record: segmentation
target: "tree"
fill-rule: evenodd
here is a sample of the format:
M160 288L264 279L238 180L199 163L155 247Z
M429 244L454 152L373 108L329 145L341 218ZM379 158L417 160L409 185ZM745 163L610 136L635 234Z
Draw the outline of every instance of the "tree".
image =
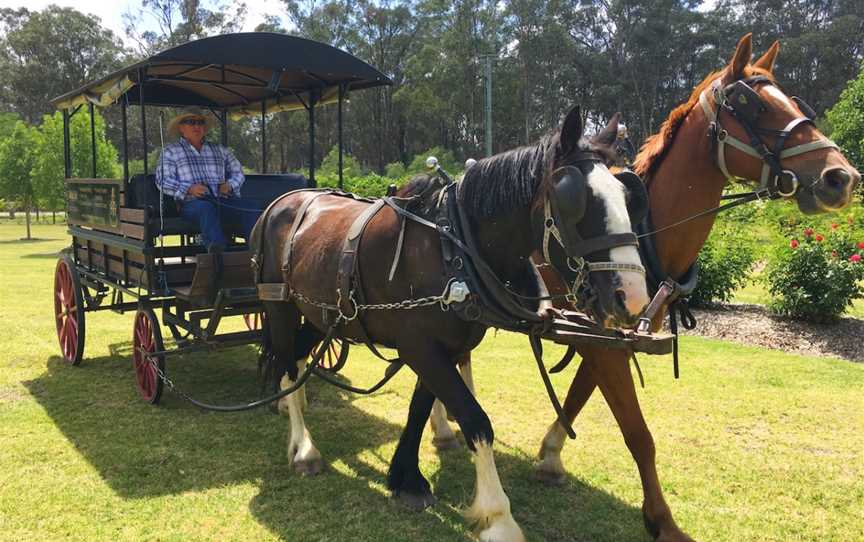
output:
M840 96L839 101L826 114L832 130L831 137L843 150L844 154L856 168L860 170L864 169L864 69L862 69L855 80L851 81Z
M22 121L17 121L11 133L0 145L0 198L19 201L26 214L26 239L31 239L30 212L35 202L31 173L35 160L33 129Z
M63 126L61 113L57 112L53 115L46 115L40 128L33 133L33 146L36 153L32 163L31 179L35 198L52 211L61 207L65 194L63 154ZM82 109L70 120L70 145L72 160L71 178L92 178L92 150L89 112ZM117 162L118 152L107 139L105 133L105 122L97 110L94 114L96 138L96 178L117 178L121 174Z
M237 32L243 27L247 10L245 3L235 1L225 2L215 0L208 2L209 8L204 6L200 0L142 0L140 8L123 13L124 28L128 36L137 42L141 55L148 56L168 48L190 41L213 35ZM154 31L151 24L155 20L157 26Z
M101 26L100 18L83 14L73 9L52 5L39 12L24 9L0 9L0 27L4 31L0 38L0 100L5 110L15 111L31 124L36 124L43 114L51 111L50 100L109 73L118 67L123 59L122 45L114 34Z

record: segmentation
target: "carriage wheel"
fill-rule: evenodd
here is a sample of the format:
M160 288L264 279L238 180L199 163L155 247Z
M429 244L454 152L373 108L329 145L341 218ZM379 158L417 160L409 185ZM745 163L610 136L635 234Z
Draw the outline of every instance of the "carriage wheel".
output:
M243 318L249 331L253 331L258 330L262 328L263 313L256 312L254 313L244 314Z
M85 310L82 287L78 273L73 261L66 256L58 260L55 270L54 285L54 311L57 334L62 355L67 362L73 365L79 365L83 357L85 338Z
M343 368L347 360L349 344L341 339L333 339L328 346L327 350L323 355L321 362L321 367L327 371L335 374ZM310 357L314 358L323 343L319 343L310 353Z
M150 353L164 350L163 342L159 323L153 310L144 306L136 312L133 329L133 360L136 382L139 393L144 400L151 404L158 404L163 390L163 382L158 373L156 367L164 374L165 366L165 360L164 355L150 355Z

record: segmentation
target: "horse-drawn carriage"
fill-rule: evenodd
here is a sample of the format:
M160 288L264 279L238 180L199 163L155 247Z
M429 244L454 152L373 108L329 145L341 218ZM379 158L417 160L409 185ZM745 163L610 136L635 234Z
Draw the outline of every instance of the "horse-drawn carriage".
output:
M132 336L135 376L142 399L157 404L163 389L166 356L203 348L258 343L262 310L253 282L247 240L235 237L219 263L196 241L198 226L179 217L175 201L159 192L148 159L148 107L202 106L217 119L222 145L228 145L228 119L260 115L261 141L261 173L247 174L242 194L261 210L286 191L315 186L315 108L332 103L338 108L339 183L341 188L343 135L342 126L343 103L350 92L391 83L385 75L350 54L321 43L281 34L249 33L207 38L166 50L55 99L52 103L63 112L67 212L71 245L57 263L54 282L55 318L62 355L69 364L78 365L84 356L86 313L95 311L136 312ZM94 128L93 109L117 104L121 107L123 172L121 179L96 179L96 144L92 144L92 179L70 178L73 170L69 128L71 117L87 106ZM272 112L306 110L309 121L309 178L294 174L267 174L266 117ZM143 173L131 174L127 112L131 106L138 106L143 150ZM323 357L323 366L337 371L347 356L347 344L333 343ZM248 330L219 333L224 317L243 316ZM215 266L220 264L221 286L214 300L205 295ZM157 309L176 343L176 348L165 349Z

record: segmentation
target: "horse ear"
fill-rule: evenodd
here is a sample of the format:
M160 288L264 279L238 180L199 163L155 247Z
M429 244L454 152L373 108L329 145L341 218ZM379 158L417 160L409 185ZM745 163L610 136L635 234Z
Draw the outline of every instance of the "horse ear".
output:
M744 73L744 69L750 61L752 56L752 33L748 33L739 40L736 50L727 67L723 79L723 84L729 84L743 77Z
M575 105L568 113L563 122L560 134L560 141L563 154L567 155L578 147L578 143L582 136L584 126L583 125L581 114L581 109L579 105Z
M766 53L755 62L753 64L754 67L762 68L769 72L773 72L773 69L776 58L779 51L779 41L775 41Z
M618 133L618 128L621 114L617 111L610 119L607 124L600 133L599 133L594 137L593 141L604 146L610 146L616 141Z

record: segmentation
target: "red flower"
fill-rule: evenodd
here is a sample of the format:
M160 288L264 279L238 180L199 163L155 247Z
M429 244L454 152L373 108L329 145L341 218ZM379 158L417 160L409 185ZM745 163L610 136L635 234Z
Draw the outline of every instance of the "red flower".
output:
M818 242L820 242L824 240L824 238L822 235L818 234L815 236L815 240Z
M857 247L860 249L864 249L864 241L857 243Z
M861 261L862 257L858 254L854 254L849 257L849 261L853 263L857 263Z
M838 224L836 223L832 223L831 226L832 230L836 230L838 228Z
M796 249L799 245L799 241L798 243L797 239L792 239L790 243L790 247L793 249Z
M832 253L832 257L837 258L838 256L838 254L836 250L833 250Z
M810 237L813 235L814 231L813 229L808 227L804 230L804 234L806 237Z

